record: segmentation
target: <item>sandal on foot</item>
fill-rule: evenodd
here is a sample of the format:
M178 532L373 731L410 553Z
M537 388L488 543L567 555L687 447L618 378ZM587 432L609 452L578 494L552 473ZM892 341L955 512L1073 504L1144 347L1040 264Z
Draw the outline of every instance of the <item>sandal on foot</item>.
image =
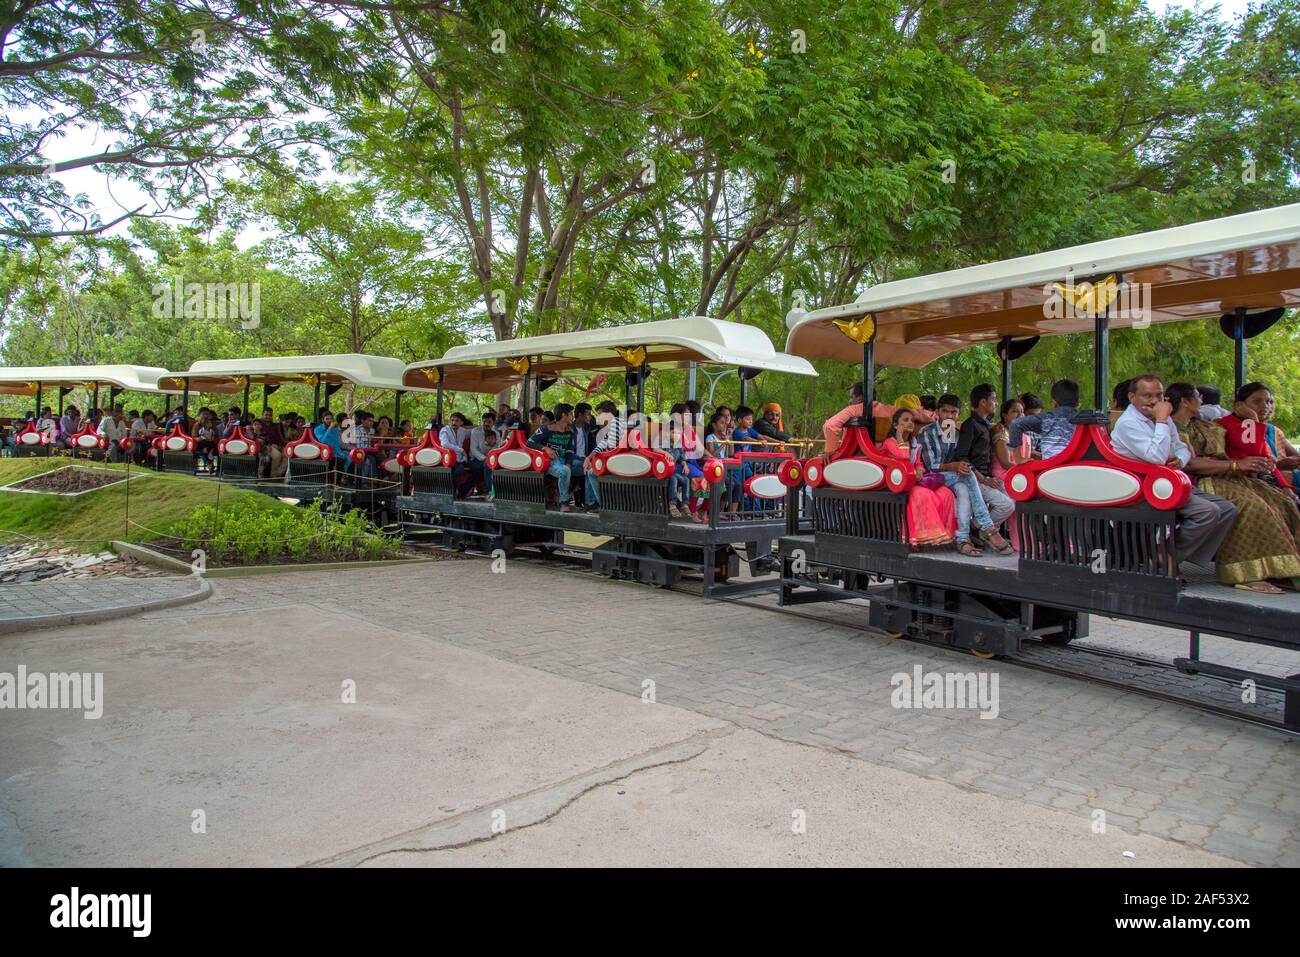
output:
M1005 555L1009 555L1014 553L1014 549L1001 535L996 529L986 529L981 532L988 546L992 547L998 554Z
M983 553L980 549L976 548L968 541L964 541L958 544L957 549L960 554L967 557L982 557Z
M1279 595L1284 593L1282 589L1265 581L1258 581L1247 583L1238 583L1234 584L1234 588L1261 594Z

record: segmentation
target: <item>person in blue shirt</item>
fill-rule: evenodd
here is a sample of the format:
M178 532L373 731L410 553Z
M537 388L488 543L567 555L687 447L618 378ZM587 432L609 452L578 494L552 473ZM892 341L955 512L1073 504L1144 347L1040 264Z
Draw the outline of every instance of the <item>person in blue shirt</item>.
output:
M318 424L313 427L313 434L316 441L331 448L334 467L341 469L346 467L347 460L341 442L341 433L334 420L333 413L324 410L320 415Z

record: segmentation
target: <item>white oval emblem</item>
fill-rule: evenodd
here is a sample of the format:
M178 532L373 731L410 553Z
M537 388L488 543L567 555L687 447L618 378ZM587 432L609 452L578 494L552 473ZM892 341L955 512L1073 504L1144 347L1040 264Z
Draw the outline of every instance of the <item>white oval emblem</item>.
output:
M1173 496L1174 490L1173 484L1169 479L1163 478L1157 478L1152 484L1151 489L1152 495L1156 498L1163 501L1169 499Z
M765 499L779 499L784 497L787 490L776 474L764 474L752 477L748 483L748 494L754 497Z
M414 457L415 464L421 466L436 466L442 463L442 455L441 451L427 447L422 448L415 452Z
M308 444L294 446L294 457L305 460L316 459L320 457L320 451L316 446Z
M382 466L387 472L396 474L401 472L402 466L396 458L389 458L382 463Z
M863 490L875 488L883 482L883 470L872 462L860 459L842 459L831 463L825 467L825 480L836 487L848 490Z
M21 437L23 444L35 445L40 443L40 433L34 432L23 433Z
M649 460L643 456L631 453L619 453L608 458L605 463L609 472L614 475L624 477L638 477L648 474L652 468Z
M1140 493L1140 481L1132 475L1115 469L1081 465L1067 465L1044 471L1038 474L1038 487L1041 492L1064 502L1087 505L1108 505L1128 502Z
M168 450L175 451L185 451L187 443L185 439L178 436L172 436L167 438L165 443Z
M1014 491L1022 492L1028 487L1028 478L1022 473L1018 473L1011 479L1011 487Z
M245 455L249 450L248 444L241 440L237 439L231 439L225 445L225 453L232 455Z
M518 449L509 449L498 454L498 467L506 470L519 471L530 469L532 465L532 456L528 453Z

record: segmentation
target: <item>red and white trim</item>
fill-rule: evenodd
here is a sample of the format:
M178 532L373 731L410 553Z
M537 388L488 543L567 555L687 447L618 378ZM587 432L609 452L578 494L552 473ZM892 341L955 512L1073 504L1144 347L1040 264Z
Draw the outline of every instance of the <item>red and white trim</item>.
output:
M592 469L598 477L610 476L627 478L650 477L664 482L675 472L675 464L672 455L661 450L646 447L639 431L629 430L625 435L626 444L613 449L594 453L592 457Z
M260 444L244 432L242 426L236 426L232 433L217 443L217 453L222 456L257 456L260 451Z
M49 445L51 440L47 434L37 429L34 422L29 421L23 429L15 435L15 440L17 444L30 447Z
M457 463L457 451L441 446L438 442L435 430L431 428L425 431L420 442L411 447L398 452L394 458L402 466L436 467L441 465L450 468Z
M107 439L96 431L88 421L80 430L69 437L69 446L75 450L84 451L107 449L109 443Z
M173 452L194 451L196 442L185 430L182 423L178 421L169 432L156 438L150 443L152 448L157 452Z
M885 489L898 493L909 491L916 483L915 469L910 463L878 452L864 425L846 426L840 445L831 453L812 457L803 463L803 479L811 488L832 487L850 491L860 491ZM799 480L797 476L787 476L782 479L789 485L795 485Z
M285 456L302 461L330 461L334 454L333 449L315 439L310 426L305 426L301 436L298 440L285 444Z
M518 472L534 471L539 472L545 471L548 465L548 457L544 451L527 446L523 429L517 429L512 432L505 444L488 452L486 458L488 469Z
M1014 501L1023 502L1039 498L1082 507L1110 507L1127 505L1142 501L1157 509L1174 510L1183 507L1193 492L1190 478L1180 469L1136 461L1121 455L1112 448L1107 431L1100 425L1076 425L1071 441L1063 451L1052 457L1015 466L1005 476L1006 492Z

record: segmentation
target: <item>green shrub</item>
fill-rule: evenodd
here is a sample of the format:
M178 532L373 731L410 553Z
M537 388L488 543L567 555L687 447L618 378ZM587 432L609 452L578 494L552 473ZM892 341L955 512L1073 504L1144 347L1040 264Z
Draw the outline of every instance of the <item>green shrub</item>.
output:
M259 508L251 503L240 503L218 509L209 505L199 507L167 529L168 538L161 543L172 550L180 550L187 558L193 549L204 549L209 565L257 564L374 560L396 557L400 546L397 538L385 534L358 510L341 511L337 506L322 511L310 508L276 511Z

